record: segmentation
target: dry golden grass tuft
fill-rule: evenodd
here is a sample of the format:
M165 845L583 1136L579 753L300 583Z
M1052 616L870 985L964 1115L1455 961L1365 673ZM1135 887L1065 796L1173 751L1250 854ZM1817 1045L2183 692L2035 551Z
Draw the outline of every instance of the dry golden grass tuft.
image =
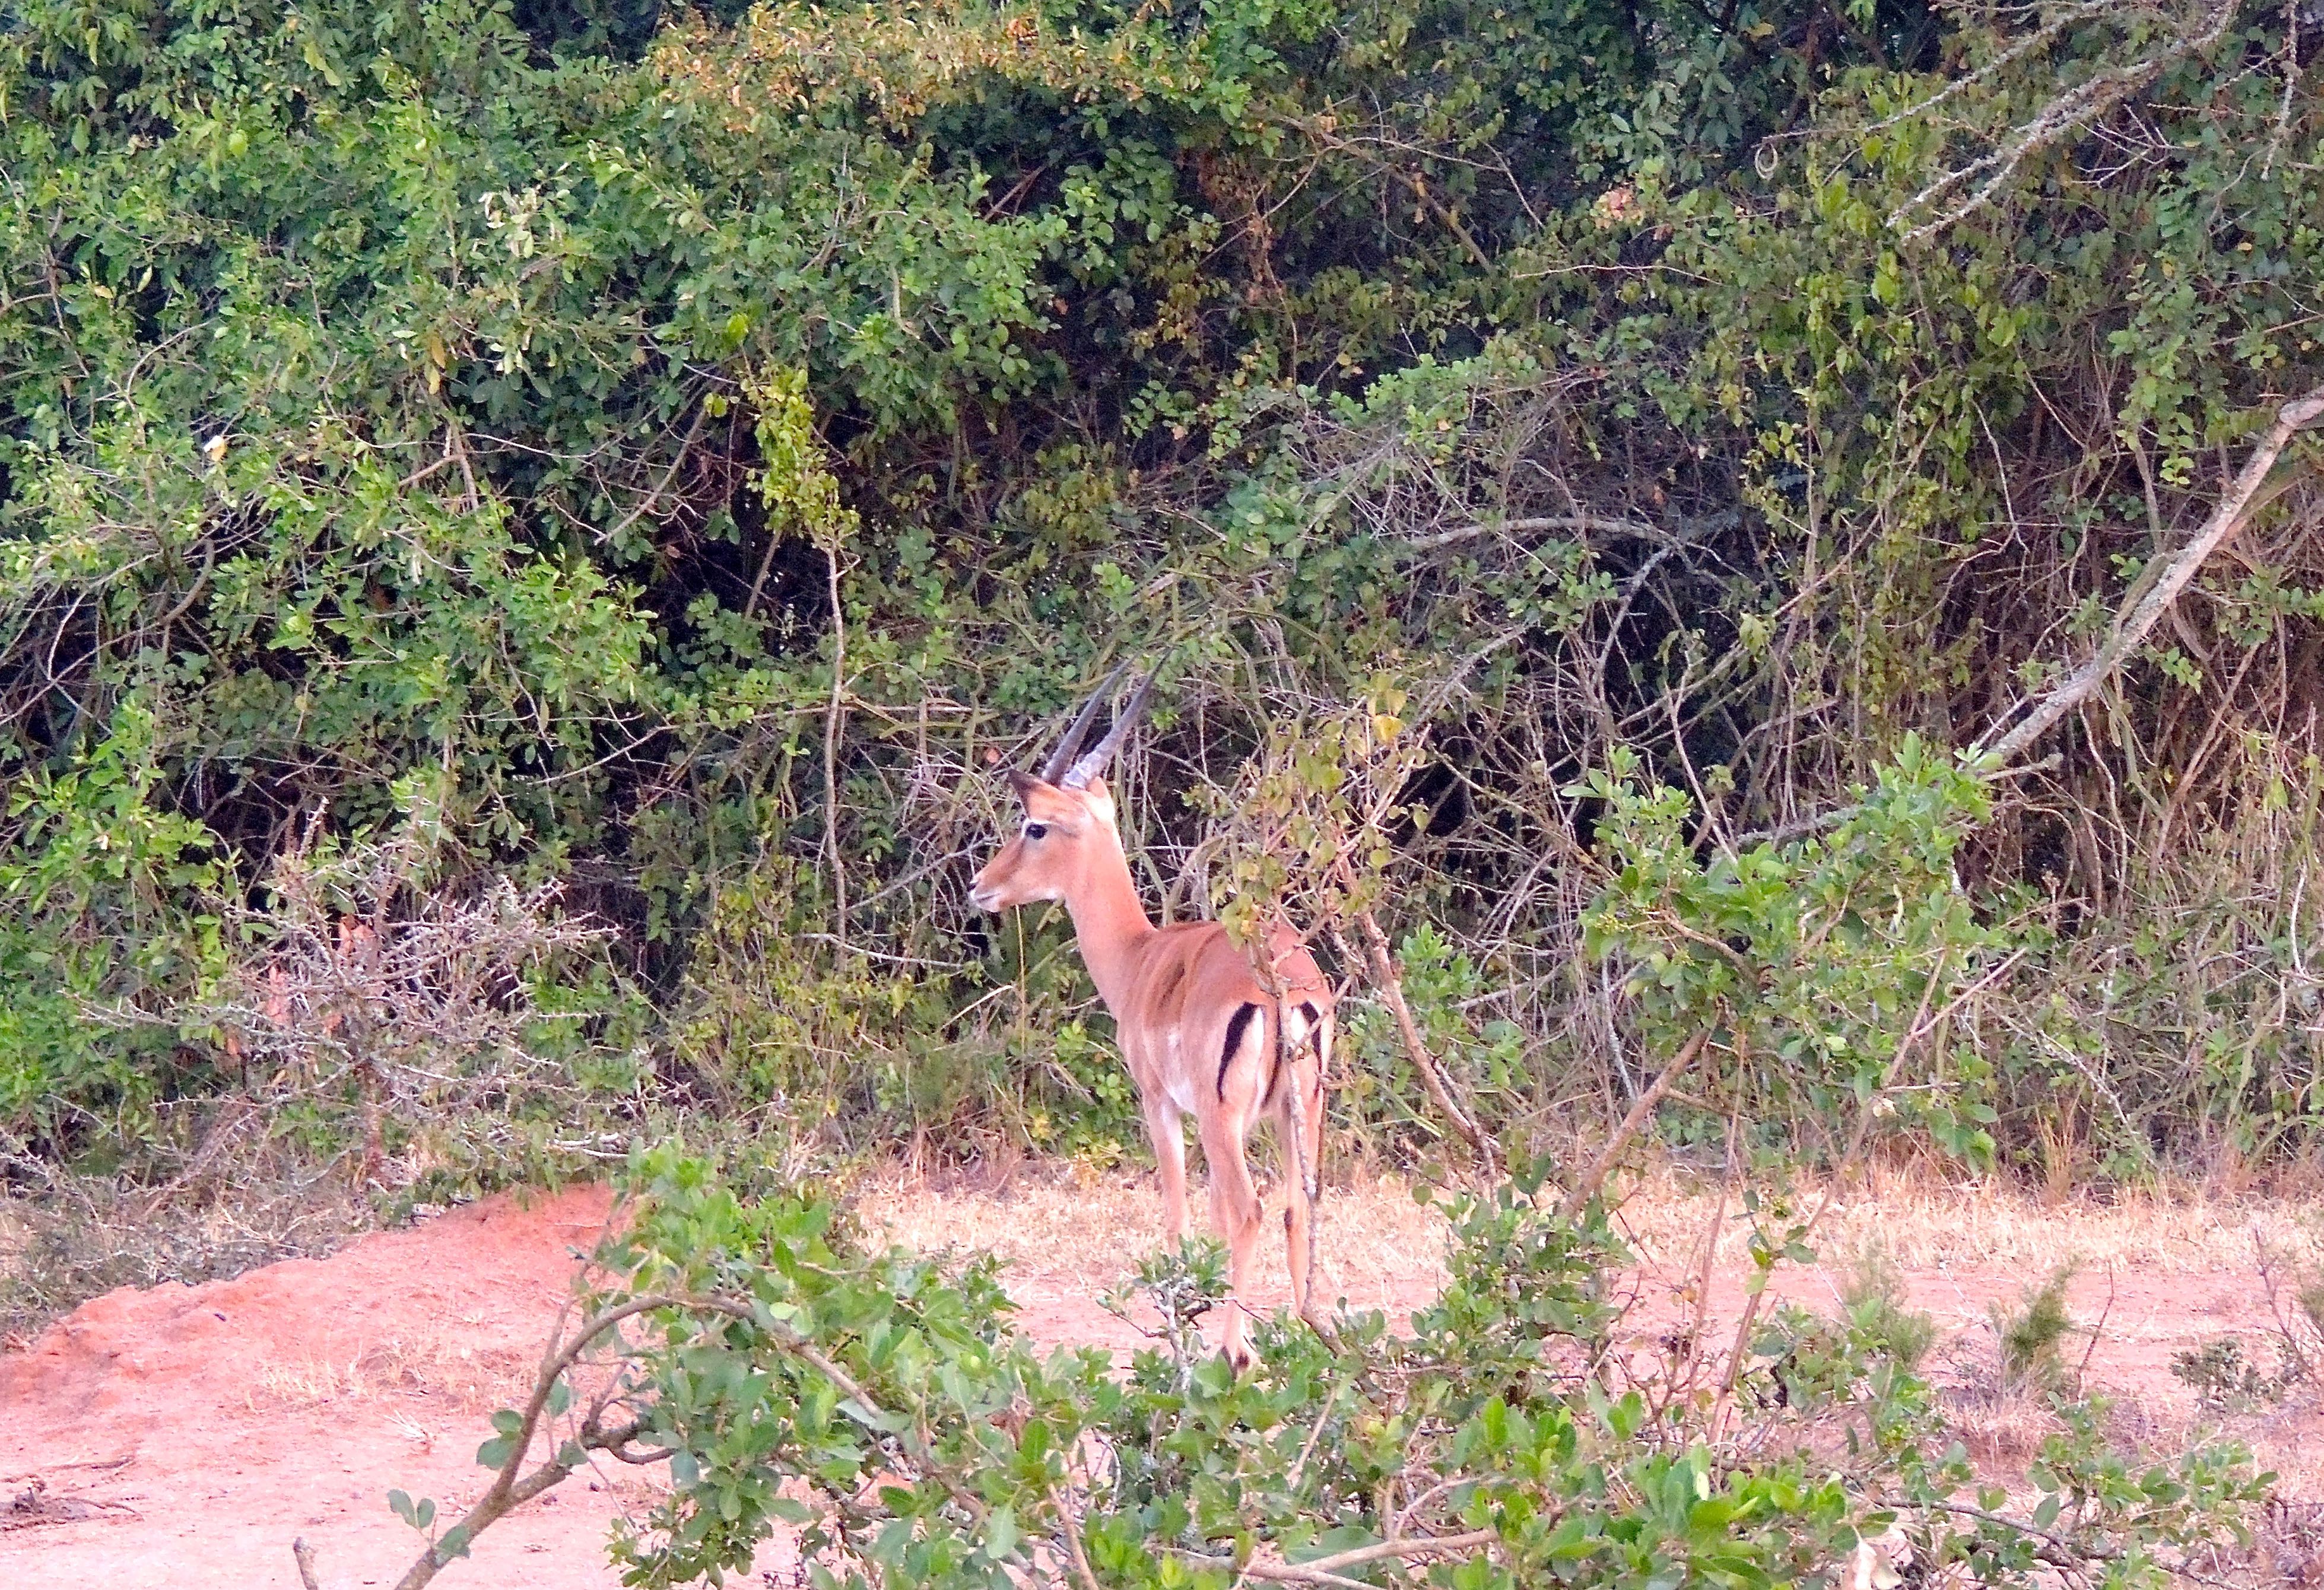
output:
M2016 1467L2033 1457L2048 1437L2063 1429L2063 1424L2042 1400L2023 1392L1980 1390L1969 1394L1954 1394L1946 1399L1948 1421L1974 1460L1987 1469Z
M532 1365L529 1351L513 1346L478 1349L435 1339L409 1342L391 1337L340 1363L311 1354L262 1365L248 1397L253 1411L298 1411L339 1403L427 1397L438 1411L473 1412L501 1407L521 1395L532 1381Z

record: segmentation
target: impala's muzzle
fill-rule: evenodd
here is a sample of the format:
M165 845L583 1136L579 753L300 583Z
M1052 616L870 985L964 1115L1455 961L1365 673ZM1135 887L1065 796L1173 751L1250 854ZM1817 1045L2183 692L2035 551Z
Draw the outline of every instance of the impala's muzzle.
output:
M971 889L969 896L972 904L980 909L989 912L997 912L1002 909L998 890L988 886L978 885Z

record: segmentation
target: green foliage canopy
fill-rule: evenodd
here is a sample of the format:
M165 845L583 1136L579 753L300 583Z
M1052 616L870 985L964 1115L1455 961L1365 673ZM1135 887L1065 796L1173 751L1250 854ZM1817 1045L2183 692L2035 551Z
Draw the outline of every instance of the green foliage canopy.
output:
M54 1144L222 1080L198 1036L92 1028L90 1007L181 1006L252 946L218 943L205 900L262 878L316 812L342 837L425 829L447 887L489 870L569 878L576 905L622 926L621 977L672 1014L671 1063L704 1086L859 1118L990 1095L976 1077L1071 1014L1055 924L1008 942L964 919L956 862L994 816L973 773L1121 652L1176 648L1144 838L1185 869L1222 822L1213 795L1270 736L1396 699L1425 757L1367 856L1400 915L1507 981L1578 956L1587 856L1608 796L1562 794L1628 747L1693 806L1665 839L1758 867L1735 836L1844 798L1916 734L1959 745L2052 672L2209 499L2211 460L2316 376L2317 113L2278 7L2129 5L2028 14L1897 3L1332 0L672 10L445 1L374 7L23 0L0 40L0 773L12 782L0 845L0 1123ZM2253 972L2313 997L2286 909L2314 853L2318 568L2306 487L2289 475L2240 557L2049 777L2022 785L1955 843L1969 885L2027 886L2072 960L2199 920L2233 974L2155 975L2123 999L2171 1011L2211 1061L2194 1091L2154 1020L2071 1009L1979 1043L1969 1136L2064 1088L2117 1155L2232 1123L2238 1153L2280 1145L2317 1097L2313 1043L2241 1040ZM1579 977L1509 1013L1536 1076L1575 1025ZM1065 1087L1027 1098L1014 1126L1088 1100Z

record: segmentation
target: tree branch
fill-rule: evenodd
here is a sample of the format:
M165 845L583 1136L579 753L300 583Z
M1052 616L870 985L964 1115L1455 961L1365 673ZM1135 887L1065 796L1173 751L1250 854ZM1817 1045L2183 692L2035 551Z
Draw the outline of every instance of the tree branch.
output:
M1707 1043L1711 1033L1707 1029L1694 1035L1649 1087L1637 1098L1598 1156L1570 1190L1560 1211L1566 1219L1575 1218L1602 1186L1617 1159L1675 1080L1691 1066Z
M1398 1027L1409 1060L1436 1107L1473 1149L1488 1176L1498 1176L1498 1156L1491 1140L1453 1098L1445 1078L1428 1050L1404 995L1384 932L1370 911L1360 911L1354 915L1369 952L1368 960L1375 982ZM1351 960L1356 960L1342 942L1342 953Z
M1493 534L1533 533L1555 530L1576 531L1598 531L1651 538L1658 538L1664 533L1653 525L1639 521L1582 515L1564 515L1517 519L1473 524L1403 539L1403 545L1417 549L1432 549Z
M1977 189L1944 213L1920 224L1904 235L1905 244L1919 242L1963 219L1999 195L2030 156L2107 114L2186 56L2209 49L2224 34L2238 11L2231 0L2214 5L2201 31L2181 31L2155 55L2103 70L2055 97L2018 131L2011 142L1936 179L1889 215L1888 225L1900 227L1911 215L1980 176L1991 173Z
M1333 1571L1392 1558L1398 1559L1468 1550L1499 1541L1499 1530L1486 1529L1454 1536L1416 1538L1385 1541L1298 1563L1252 1560L1237 1566L1232 1560L1177 1549L1180 1555L1196 1563L1262 1581L1372 1590L1377 1588Z
M2117 1550L2097 1545L2078 1545L2065 1537L2019 1520L1969 1504L1936 1501L1904 1503L1918 1510L1944 1512L1975 1518L2006 1528L2048 1546L2049 1549L2037 1549L2036 1555L2052 1566L2077 1569L2089 1561L2114 1561L2123 1555Z
M430 1544L398 1583L394 1590L420 1590L493 1522L560 1483L594 1450L603 1450L626 1461L635 1461L622 1449L641 1432L641 1420L606 1429L596 1422L607 1399L598 1398L576 1438L530 1475L519 1477L556 1385L593 1344L629 1319L666 1307L721 1315L759 1327L782 1349L827 1378L845 1394L876 1415L880 1410L851 1375L809 1343L770 1325L747 1301L724 1297L657 1293L634 1298L590 1318L569 1339L552 1337L507 1456L484 1495L450 1529ZM291 1546L303 1590L319 1590L313 1549L301 1537Z

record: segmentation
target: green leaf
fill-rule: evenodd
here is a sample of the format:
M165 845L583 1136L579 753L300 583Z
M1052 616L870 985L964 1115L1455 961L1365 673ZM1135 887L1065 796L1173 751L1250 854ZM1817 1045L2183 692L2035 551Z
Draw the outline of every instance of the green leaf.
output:
M1016 1549L1019 1539L1012 1510L1006 1503L993 1508L986 1521L983 1533L982 1548L989 1560L999 1562L1008 1558Z

